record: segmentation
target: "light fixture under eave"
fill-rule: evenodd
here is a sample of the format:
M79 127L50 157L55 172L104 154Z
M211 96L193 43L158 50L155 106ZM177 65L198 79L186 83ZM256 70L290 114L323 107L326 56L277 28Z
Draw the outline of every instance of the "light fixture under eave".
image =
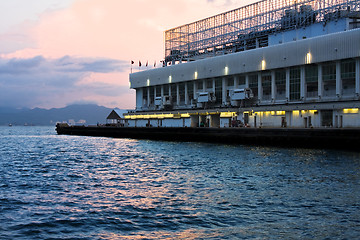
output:
M226 66L224 69L224 74L227 75L229 74L229 68Z
M170 74L169 79L169 83L172 83L172 76Z
M266 68L266 61L264 60L262 60L261 65L261 70L265 70Z
M194 79L197 79L198 77L198 72L196 70L194 74Z
M312 60L312 56L310 52L309 51L306 55L305 63L307 64L311 64Z
M147 79L147 86L150 86L150 79Z

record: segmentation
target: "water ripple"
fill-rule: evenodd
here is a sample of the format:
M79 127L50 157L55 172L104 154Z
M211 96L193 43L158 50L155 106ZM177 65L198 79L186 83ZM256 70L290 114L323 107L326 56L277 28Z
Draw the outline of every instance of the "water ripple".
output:
M299 239L356 239L360 234L360 155L356 153L333 151L221 145L198 143L185 143L56 135L52 127L0 127L0 239Z

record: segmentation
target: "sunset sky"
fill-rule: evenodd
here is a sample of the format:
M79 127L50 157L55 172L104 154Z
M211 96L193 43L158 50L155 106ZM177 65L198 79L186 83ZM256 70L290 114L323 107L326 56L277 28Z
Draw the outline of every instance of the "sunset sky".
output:
M243 1L237 0L178 0L174 1L156 0L134 0L128 1L116 0L0 0L0 107L33 108L57 108L76 103L94 103L108 107L118 107L124 109L132 109L135 105L135 90L130 90L128 81L131 60L151 63L158 62L164 58L164 47L163 34L164 30L188 23L255 2L254 0Z

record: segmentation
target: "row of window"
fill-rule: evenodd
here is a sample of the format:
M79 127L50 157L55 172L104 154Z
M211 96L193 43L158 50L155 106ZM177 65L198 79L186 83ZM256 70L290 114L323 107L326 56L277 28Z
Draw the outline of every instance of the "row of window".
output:
M352 95L355 91L356 61L353 59L347 59L340 62L340 73L342 84L342 95ZM336 62L329 62L321 65L323 88L323 97L335 96L336 90ZM305 85L306 97L310 98L318 96L319 65L313 64L305 65ZM291 67L289 73L289 77L290 101L295 101L300 99L301 77L301 72L300 67ZM214 79L196 80L196 87L200 90L215 90L216 102L222 104L222 78L216 78ZM279 69L274 72L275 80L275 94L277 100L285 99L286 83L286 69ZM262 100L271 100L272 79L270 71L265 71L261 73ZM182 104L185 100L185 89L187 89L189 99L194 99L194 81L178 83L179 91L179 99ZM255 98L258 98L258 73L248 74L248 87L251 88ZM246 79L245 75L237 76L238 86L235 86L234 76L227 77L227 89L231 89L237 87L245 87L246 83ZM164 89L164 95L171 93L171 96L177 96L177 85L175 83L171 84L163 85ZM151 101L155 96L161 96L161 86L150 87L149 93ZM148 90L144 87L143 96L144 101L148 99Z

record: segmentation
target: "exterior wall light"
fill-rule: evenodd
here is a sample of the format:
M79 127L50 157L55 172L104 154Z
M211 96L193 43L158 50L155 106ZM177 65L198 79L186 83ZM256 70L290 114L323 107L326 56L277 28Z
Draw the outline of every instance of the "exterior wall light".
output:
M306 55L306 59L305 60L306 64L311 64L312 60L312 56L310 52L309 51Z
M147 86L150 86L150 79L147 79Z
M229 71L229 68L226 66L224 70L224 74L227 75L228 75Z
M172 76L170 74L169 79L169 83L172 83Z
M261 65L261 69L264 70L266 69L266 61L264 60L262 60Z
M194 79L197 79L198 77L198 72L196 70L194 74Z

